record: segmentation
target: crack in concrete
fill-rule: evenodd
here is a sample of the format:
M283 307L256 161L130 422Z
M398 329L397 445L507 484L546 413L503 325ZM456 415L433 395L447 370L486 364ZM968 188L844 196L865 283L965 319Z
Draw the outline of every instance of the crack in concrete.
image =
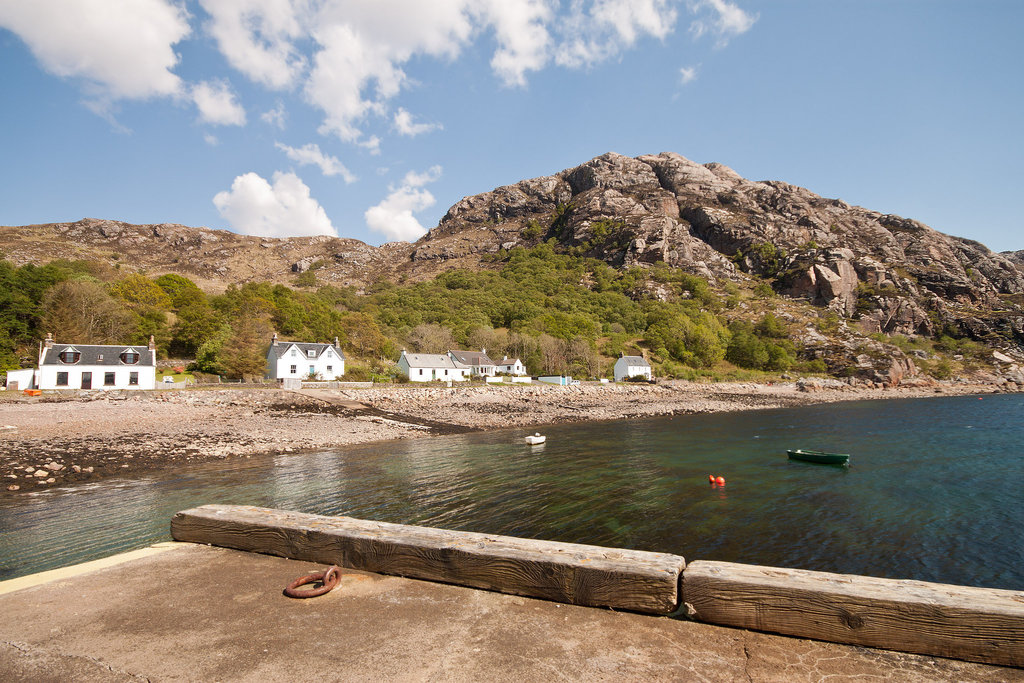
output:
M73 654L62 651L58 648L47 648L35 647L28 644L11 641L3 641L1 644L24 654L32 656L52 657L69 660L83 660L91 663L114 674L123 675L147 683L153 682L147 677L127 671L117 669L99 659L87 655Z
M747 644L744 641L743 646L743 652L745 657L744 666L744 673L750 683L753 683L753 679L750 673L749 668L751 657Z

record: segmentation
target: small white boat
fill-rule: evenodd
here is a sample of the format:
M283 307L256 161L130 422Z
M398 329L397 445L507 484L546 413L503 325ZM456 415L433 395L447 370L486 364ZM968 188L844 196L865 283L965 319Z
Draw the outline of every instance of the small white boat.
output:
M547 437L537 433L534 435L526 436L525 439L526 443L530 445L536 445L543 444Z

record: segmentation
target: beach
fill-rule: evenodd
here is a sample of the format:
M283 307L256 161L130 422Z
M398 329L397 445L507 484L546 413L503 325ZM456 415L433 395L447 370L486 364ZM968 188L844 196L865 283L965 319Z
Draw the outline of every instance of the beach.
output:
M407 385L289 391L276 388L249 387L27 396L12 392L0 393L0 496L13 496L113 477L129 477L156 471L171 471L199 461L229 458L253 458L280 453L340 447L354 444L492 429L538 427L547 424L665 415L737 411L786 407L843 401L1003 392L1005 387L962 383L928 383L896 388L853 386L835 380L767 384L670 381L653 384L611 384L589 383L565 387L539 384L510 386L437 386Z

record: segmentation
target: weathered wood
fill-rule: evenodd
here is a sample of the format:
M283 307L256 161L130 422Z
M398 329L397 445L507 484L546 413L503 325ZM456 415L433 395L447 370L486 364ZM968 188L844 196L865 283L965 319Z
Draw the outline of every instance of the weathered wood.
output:
M696 610L695 618L705 622L822 640L1010 666L1024 666L1024 592L951 585L718 562L694 561L685 568L682 585L683 600Z
M171 533L175 540L208 544L376 572L449 583L588 606L602 606L647 613L668 614L677 608L679 579L686 562L675 555L554 542L308 514L245 506L209 505L176 513L171 522Z

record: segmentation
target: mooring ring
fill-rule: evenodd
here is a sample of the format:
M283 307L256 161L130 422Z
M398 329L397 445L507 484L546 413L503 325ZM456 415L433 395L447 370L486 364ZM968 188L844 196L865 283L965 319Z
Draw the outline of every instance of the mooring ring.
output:
M283 591L286 596L294 598L309 598L323 595L331 591L340 582L340 569L336 566L332 566L325 571L308 574L298 578L287 586ZM321 581L321 587L300 590L300 586Z

